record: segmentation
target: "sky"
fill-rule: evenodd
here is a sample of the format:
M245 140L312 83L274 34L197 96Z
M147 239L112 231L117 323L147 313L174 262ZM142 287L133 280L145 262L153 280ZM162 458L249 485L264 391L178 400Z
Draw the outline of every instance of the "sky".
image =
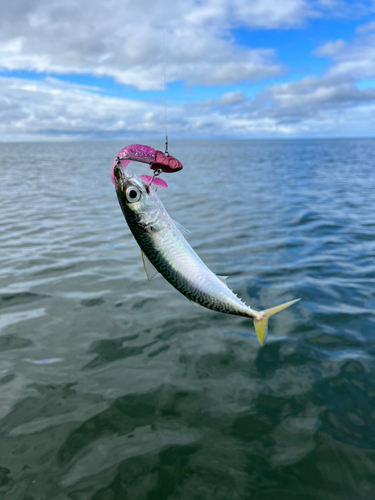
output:
M167 128L169 139L212 139L375 137L375 0L106 0L11 0L0 5L0 141L93 140L130 140L162 139Z

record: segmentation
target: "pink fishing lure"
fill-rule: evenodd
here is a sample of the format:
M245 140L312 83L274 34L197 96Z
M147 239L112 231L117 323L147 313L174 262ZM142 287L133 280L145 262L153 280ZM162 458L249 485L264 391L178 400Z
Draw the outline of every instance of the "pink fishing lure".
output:
M133 144L121 149L112 165L111 174L112 183L115 184L115 181L113 171L114 167L119 160L122 167L126 168L131 161L144 163L148 163L151 169L155 171L161 170L166 173L171 173L179 171L183 168L182 164L174 157L163 153L148 146L135 144ZM150 183L152 179L152 184L157 187L166 188L167 184L164 180L157 177L152 178L151 176L143 175L139 176L149 183Z

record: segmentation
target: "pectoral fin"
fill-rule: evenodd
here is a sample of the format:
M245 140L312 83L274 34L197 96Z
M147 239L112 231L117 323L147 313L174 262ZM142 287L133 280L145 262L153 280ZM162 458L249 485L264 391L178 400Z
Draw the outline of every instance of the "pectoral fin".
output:
M182 234L187 236L190 235L190 231L183 226L179 223L173 219L174 224L175 224Z

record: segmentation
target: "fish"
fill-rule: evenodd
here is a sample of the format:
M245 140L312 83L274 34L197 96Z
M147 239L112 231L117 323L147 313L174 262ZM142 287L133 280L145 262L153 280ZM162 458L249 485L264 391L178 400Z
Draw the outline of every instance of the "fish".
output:
M113 177L115 181L115 188L119 204L129 228L140 248L144 265L149 280L159 273L176 289L194 304L217 312L249 318L253 320L256 334L260 344L264 345L268 332L268 320L271 316L295 303L301 299L296 299L262 311L256 311L242 301L227 285L224 277L218 276L209 269L189 244L184 235L186 230L171 218L156 192L149 183L129 170L124 170L119 163L113 167Z

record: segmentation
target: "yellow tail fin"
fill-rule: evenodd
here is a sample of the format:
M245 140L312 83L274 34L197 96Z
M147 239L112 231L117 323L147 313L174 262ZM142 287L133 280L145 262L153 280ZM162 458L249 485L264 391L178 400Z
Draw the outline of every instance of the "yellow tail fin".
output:
M263 311L259 312L259 319L253 319L254 325L258 339L261 345L264 345L267 337L268 331L268 321L269 317L282 310L290 306L301 299L296 299L291 301L290 301L274 307Z

